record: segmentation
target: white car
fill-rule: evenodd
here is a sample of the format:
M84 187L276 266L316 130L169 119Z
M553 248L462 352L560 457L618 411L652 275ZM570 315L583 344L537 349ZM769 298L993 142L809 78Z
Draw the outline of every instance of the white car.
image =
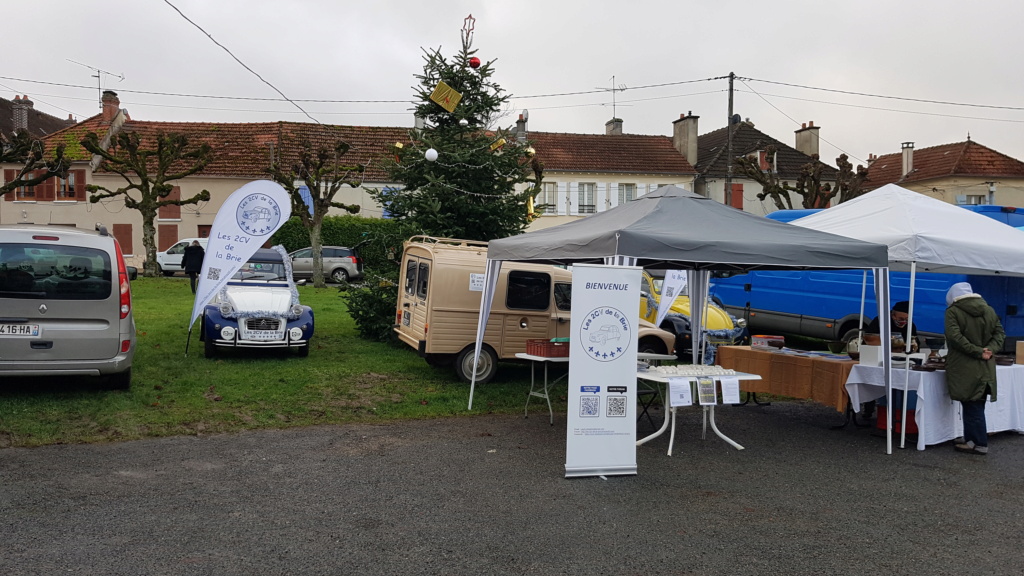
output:
M206 251L208 238L186 238L177 242L165 251L157 253L156 257L159 270L164 276L172 276L177 272L183 272L181 264L185 248L190 245L193 241L198 241L201 247Z

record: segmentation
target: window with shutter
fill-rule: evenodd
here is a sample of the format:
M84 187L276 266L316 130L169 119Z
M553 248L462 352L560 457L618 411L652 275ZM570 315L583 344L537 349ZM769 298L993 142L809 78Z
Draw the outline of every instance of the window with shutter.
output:
M583 214L591 214L595 212L595 193L596 183L582 183L578 183L578 213Z
M112 224L112 232L115 238L118 242L124 255L127 256L134 254L133 245L132 224Z
M165 220L180 220L181 216L181 205L171 204L173 205L168 205L160 206L158 210L158 219ZM176 201L180 200L181 196L180 187L175 186L164 200Z
M16 177L16 171L12 169L5 169L3 173L4 177L4 183L12 182ZM9 201L15 201L15 191L13 190L4 194L4 200Z

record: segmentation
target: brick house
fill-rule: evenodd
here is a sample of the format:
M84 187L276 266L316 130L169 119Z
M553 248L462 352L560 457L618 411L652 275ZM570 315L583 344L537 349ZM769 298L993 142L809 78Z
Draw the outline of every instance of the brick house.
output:
M868 177L864 188L871 190L891 183L952 204L992 204L1008 206L1024 206L1024 163L969 139L967 141L941 145L915 150L913 141L903 143L901 152L879 156L869 155Z

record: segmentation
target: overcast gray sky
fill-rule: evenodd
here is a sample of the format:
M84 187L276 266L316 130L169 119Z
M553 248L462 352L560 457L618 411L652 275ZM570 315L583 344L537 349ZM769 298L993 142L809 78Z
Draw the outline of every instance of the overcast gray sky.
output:
M531 131L600 133L613 114L611 86L627 88L614 94L614 114L623 119L625 133L671 135L671 122L687 111L699 115L701 134L725 126L728 107L727 80L705 80L736 73L734 111L788 145L803 121L820 126L822 158L830 163L843 151L857 164L873 154L898 153L902 142L913 141L920 148L971 139L1024 161L1023 5L1020 1L886 0L666 1L552 0L345 1L331 0L170 0L180 11L291 100L402 101L406 103L300 103L313 118L325 124L410 126L413 76L423 69L422 47L440 47L448 57L458 51L464 17L475 16L474 46L482 60L495 60L495 80L513 96L512 113L500 123L512 126L519 111L528 108ZM37 109L63 117L87 118L98 111L97 81L89 67L102 69L102 87L118 91L122 105L136 120L240 122L311 121L175 11L166 0L37 0L5 25L0 94L11 100L15 94L29 95ZM196 95L206 98L156 95L145 92ZM602 92L561 96L543 95L588 92L604 88Z

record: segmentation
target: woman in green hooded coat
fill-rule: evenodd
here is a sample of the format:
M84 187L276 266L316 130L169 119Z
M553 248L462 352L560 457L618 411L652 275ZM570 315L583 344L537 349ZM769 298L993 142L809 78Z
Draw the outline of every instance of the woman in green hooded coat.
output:
M946 359L946 379L950 398L962 402L964 441L955 445L955 450L982 455L987 454L987 424L985 418L985 407L989 394L994 402L997 397L995 351L1002 349L1005 337L1004 330L996 313L979 294L974 293L969 283L963 282L953 285L946 294L945 331L948 353Z

